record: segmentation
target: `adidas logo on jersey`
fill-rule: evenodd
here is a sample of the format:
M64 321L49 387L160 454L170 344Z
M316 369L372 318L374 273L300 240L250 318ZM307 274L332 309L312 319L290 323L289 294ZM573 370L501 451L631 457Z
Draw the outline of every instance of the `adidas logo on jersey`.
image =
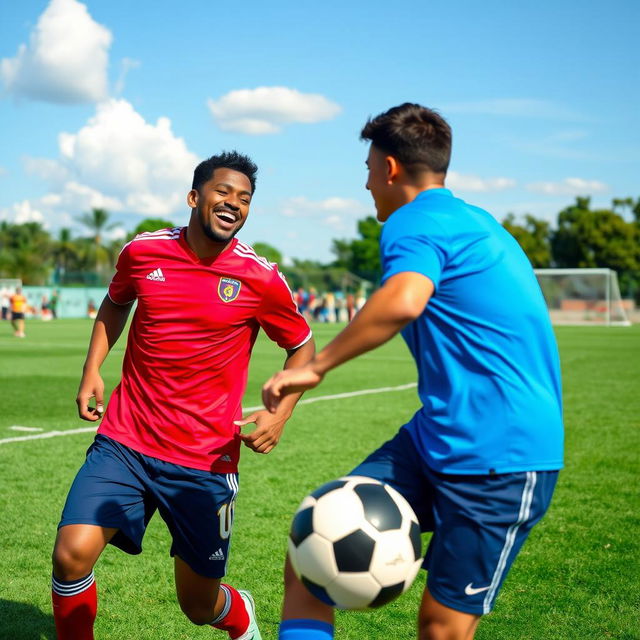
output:
M225 558L224 554L221 548L220 548L212 554L209 558L209 560L224 560Z
M158 268L153 271L146 276L147 279L154 281L165 281L165 278L160 268Z

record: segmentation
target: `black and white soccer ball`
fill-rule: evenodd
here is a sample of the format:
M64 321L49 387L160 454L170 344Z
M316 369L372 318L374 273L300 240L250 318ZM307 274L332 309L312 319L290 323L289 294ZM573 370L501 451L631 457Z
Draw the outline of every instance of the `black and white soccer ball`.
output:
M295 573L310 592L323 602L341 609L362 609L379 607L393 600L409 588L418 573L422 561L420 529L417 518L408 502L393 488L371 478L356 476L347 476L323 485L304 498L293 518L289 539L289 555Z

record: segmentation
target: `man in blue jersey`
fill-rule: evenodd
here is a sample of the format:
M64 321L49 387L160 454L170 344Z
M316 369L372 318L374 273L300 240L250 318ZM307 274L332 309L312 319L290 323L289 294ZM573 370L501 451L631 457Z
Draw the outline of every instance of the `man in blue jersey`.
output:
M507 572L532 527L547 511L563 459L562 403L558 354L545 303L531 267L519 245L490 214L455 197L444 185L451 149L451 129L439 114L420 105L404 103L368 121L360 137L370 142L367 188L375 201L378 221L385 223L381 234L382 286L372 295L351 323L306 366L276 373L263 387L264 405L273 412L284 395L316 387L329 370L381 344L401 332L418 366L418 391L423 406L399 432L350 473L386 481L406 497L415 510L423 530L434 532L423 564L429 575L418 615L419 640L471 640L482 614L490 612ZM287 561L280 640L327 640L333 637L333 610L313 597L297 579Z

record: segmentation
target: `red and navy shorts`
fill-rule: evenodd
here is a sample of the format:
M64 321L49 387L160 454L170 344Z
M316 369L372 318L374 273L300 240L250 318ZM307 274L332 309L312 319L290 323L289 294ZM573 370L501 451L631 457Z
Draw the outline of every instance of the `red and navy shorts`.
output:
M456 475L437 473L430 469L418 454L409 433L402 428L393 439L385 443L349 474L367 476L388 483L405 497L418 516L422 531L433 531L422 566L428 571L427 585L430 593L438 602L456 610L477 615L489 613L511 565L532 528L547 511L557 481L558 471L534 471L489 475Z
M184 467L141 454L103 435L97 435L94 442L88 450L85 463L78 472L69 492L59 525L86 524L119 529L110 543L131 554L142 552L142 542L147 525L157 509L172 535L171 556L178 556L198 574L210 578L219 578L225 575L230 543L235 502L238 489L238 473L217 473Z

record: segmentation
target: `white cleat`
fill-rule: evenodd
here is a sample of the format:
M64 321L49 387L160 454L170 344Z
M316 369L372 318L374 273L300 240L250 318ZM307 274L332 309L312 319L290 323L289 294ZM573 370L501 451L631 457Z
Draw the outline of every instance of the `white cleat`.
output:
M236 640L263 640L258 627L255 614L255 604L253 598L249 592L245 590L238 590L241 596L249 616L249 626L246 632Z

